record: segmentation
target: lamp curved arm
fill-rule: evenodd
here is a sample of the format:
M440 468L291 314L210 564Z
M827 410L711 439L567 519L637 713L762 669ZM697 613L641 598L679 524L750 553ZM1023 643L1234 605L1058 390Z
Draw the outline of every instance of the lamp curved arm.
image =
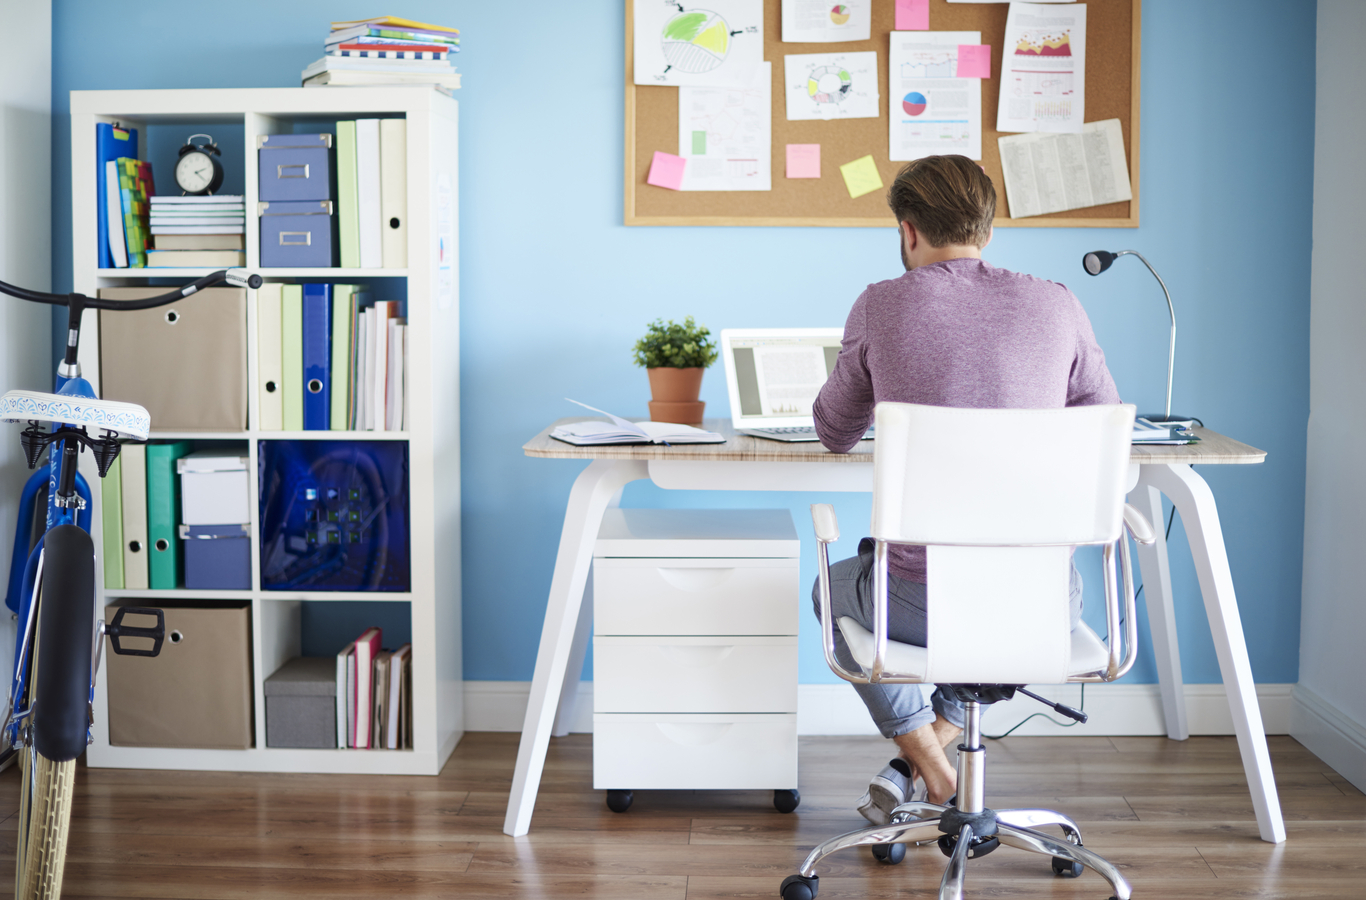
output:
M1115 253L1116 257L1127 255L1134 255L1145 265L1158 281L1164 293L1169 310L1170 320L1170 332L1168 374L1165 413L1167 419L1171 418L1171 401L1174 367L1174 359L1177 330L1174 308L1169 292L1162 278L1141 253L1135 250L1123 250Z

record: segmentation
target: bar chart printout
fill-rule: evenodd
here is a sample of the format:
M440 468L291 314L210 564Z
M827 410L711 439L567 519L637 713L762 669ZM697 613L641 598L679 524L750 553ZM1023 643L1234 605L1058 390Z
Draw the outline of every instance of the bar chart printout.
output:
M1084 120L1085 90L1086 4L1011 3L1008 14L1003 56L997 130L1003 132L1081 133Z

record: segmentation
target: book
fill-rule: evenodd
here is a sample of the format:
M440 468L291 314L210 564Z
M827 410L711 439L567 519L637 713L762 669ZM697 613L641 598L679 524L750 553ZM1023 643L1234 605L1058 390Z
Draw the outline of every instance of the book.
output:
M1200 438L1191 431L1181 426L1162 423L1155 423L1143 417L1139 417L1135 419L1131 443L1138 444L1165 444L1176 445L1200 442Z
M357 289L355 285L334 284L333 296L330 375L331 373L331 404L329 420L330 430L346 430L350 427L348 417L352 361L352 330Z
M334 32L348 28L360 26L387 27L435 32L455 36L459 35L459 29L431 24L394 16L383 16L366 19L332 22L331 27Z
M304 87L341 86L388 85L401 84L431 84L439 89L453 90L461 88L461 81L459 73L442 74L428 73L379 73L348 71L332 71L323 73L303 80Z
M371 718L371 747L375 749L387 749L387 724L390 696L389 681L393 651L382 650L377 653L373 664Z
M144 590L148 588L147 537L146 444L124 444L120 452L122 523L124 546L124 590Z
M370 749L372 740L371 719L373 691L373 660L379 653L381 638L381 629L372 626L362 633L355 641L355 725L352 746L358 749Z
M390 656L389 688L389 698L387 706L387 720L385 726L385 741L384 746L388 749L410 749L410 743L406 746L402 743L404 718L404 710L409 702L409 692L403 688L410 682L411 660L411 644L404 644Z
M666 444L724 443L726 439L722 435L691 426L679 424L644 421L635 423L566 397L571 402L611 419L610 423L591 420L571 423L556 427L551 433L551 437L578 446L587 446L613 444Z
M439 45L410 43L401 45L362 43L345 43L331 46L327 50L328 56L337 56L348 58L398 60L447 61L447 47Z
M414 38L400 38L381 36L370 34L361 34L354 36L345 36L348 30L341 32L332 32L325 41L326 52L331 52L346 44L359 43L370 46L379 46L396 49L437 48L444 52L459 52L458 39L445 40L435 36L430 37L422 36ZM385 29L373 29L379 31Z
M260 428L264 431L278 431L283 429L283 400L281 330L282 326L282 284L266 282L257 290L258 364L259 389L258 394Z
M162 235L245 235L245 224L236 225L196 225L192 226L180 225L151 225L151 232L153 236Z
M352 731L348 723L352 693L350 682L353 677L355 642L353 641L339 651L336 658L336 731L338 748L346 748L350 746L350 735Z
M155 245L158 251L179 250L193 250L197 251L218 250L244 250L244 237L241 233L229 235L221 234L193 235L163 235L156 238Z
M238 214L230 215L177 215L173 216L155 215L150 218L150 225L155 226L192 226L197 225L228 226L241 226L245 224L245 216Z
M154 192L151 165L144 161L121 157L118 161L119 186L124 220L124 235L127 248L129 267L146 267L145 251L150 244L149 235L149 198Z
M407 268L407 237L406 232L407 216L406 119L385 119L380 121L380 200L381 262L383 268Z
M452 66L445 61L403 60L391 60L329 56L324 56L301 71L301 80L305 80L326 72L355 71L355 72L409 74L430 74L436 77L453 72Z
M287 431L304 431L303 374L303 312L302 285L282 285L281 366L281 383L283 394L283 429Z
M128 267L128 263L121 192L119 187L118 164L114 159L105 163L105 176L104 181L105 221L102 230L108 245L102 249L109 258L109 267L122 268Z
M169 205L189 205L208 204L212 205L233 204L245 206L245 195L236 195L220 194L218 195L186 195L182 196L166 195L158 195L151 198L152 206Z
M147 267L191 267L224 268L241 267L245 265L245 252L240 250L147 250Z
M356 332L353 340L354 344L353 353L354 362L352 387L353 399L353 414L352 429L359 430L366 430L369 404L373 394L368 388L369 384L370 350L372 343L370 336L374 314L373 307L359 311Z
M96 123L96 197L103 201L107 197L111 180L109 174L107 164L120 158L136 158L138 154L138 133L136 129L122 128L110 123ZM100 268L115 268L109 229L109 218L97 217L97 263ZM117 179L116 174L111 182L117 190Z
M331 410L330 382L332 311L331 285L324 283L309 283L302 286L302 305L303 430L315 431L328 430Z
M148 568L149 587L154 590L177 589L181 583L182 558L181 543L177 530L179 515L179 478L176 472L176 460L190 452L191 444L187 441L147 444L146 449L147 510L147 534L150 545Z
M384 431L400 431L404 428L402 418L404 381L403 334L407 320L392 317L388 323L387 372L386 378Z
M368 430L386 431L389 365L389 320L397 315L397 301L378 301L373 305L374 315L371 346L370 368L372 397Z
M344 268L359 268L359 248L357 194L356 121L344 120L336 123L336 136L337 212L340 264Z
M382 266L382 238L380 216L381 204L380 119L357 119L356 124L357 150L357 194L359 253L359 267L364 268L378 268Z
M101 480L101 508L103 537L104 586L106 590L124 590L124 555L121 466L121 458L116 457Z
M347 656L346 663L347 668L345 684L346 690L346 725L347 731L343 746L347 748L354 748L356 732L356 692L357 678L355 645L353 641L352 652Z

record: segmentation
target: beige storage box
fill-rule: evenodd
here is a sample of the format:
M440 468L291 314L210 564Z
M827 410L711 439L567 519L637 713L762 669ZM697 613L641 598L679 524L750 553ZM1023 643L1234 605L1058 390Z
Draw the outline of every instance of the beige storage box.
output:
M249 606L245 604L205 604L192 607L158 607L164 609L166 636L158 658L114 655L106 638L105 661L109 703L109 736L111 745L174 748L244 749L253 747L253 716ZM153 627L156 621L150 617L126 615L125 624L136 627ZM118 605L150 607L149 601L128 600ZM105 622L112 621L118 606L105 607ZM146 640L129 640L124 646L149 647Z
M161 431L199 431L232 432L245 430L247 422L246 290L215 286L163 307L136 311L100 311L100 397L135 403L148 409L154 429ZM125 300L142 299L168 292L168 287L101 288L99 295L102 299Z

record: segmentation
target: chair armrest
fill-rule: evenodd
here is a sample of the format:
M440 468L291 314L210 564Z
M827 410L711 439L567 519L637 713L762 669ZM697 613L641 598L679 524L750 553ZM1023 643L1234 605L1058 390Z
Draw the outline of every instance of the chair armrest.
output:
M839 539L839 529L836 514L831 504L812 504L810 508L817 540L823 543L830 543Z
M1138 509L1129 504L1125 504L1123 511L1124 522L1130 533L1137 542L1143 544L1151 544L1155 542L1156 536L1151 524Z

